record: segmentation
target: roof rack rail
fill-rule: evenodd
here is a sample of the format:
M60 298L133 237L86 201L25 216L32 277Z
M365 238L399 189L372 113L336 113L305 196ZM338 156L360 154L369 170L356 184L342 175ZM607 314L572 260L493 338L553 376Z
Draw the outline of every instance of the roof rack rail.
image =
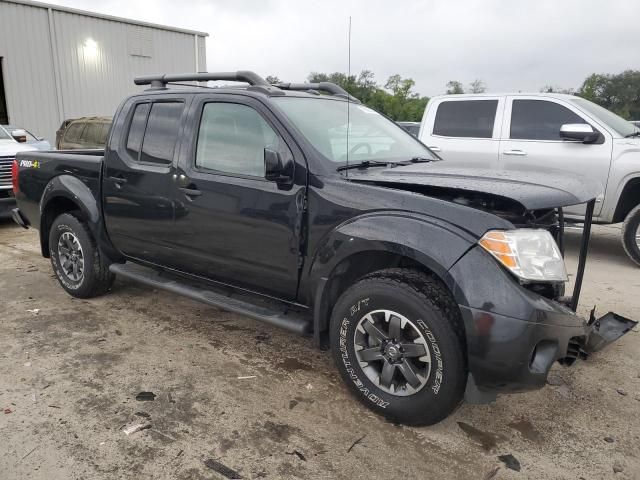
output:
M317 83L280 83L274 84L274 86L284 90L291 90L302 91L313 90L325 92L337 96L347 98L356 103L360 103L360 101L351 95L345 90L337 84L330 82L321 82Z
M174 82L203 81L232 81L245 82L252 86L257 86L270 87L271 85L264 79L257 74L251 71L239 71L235 72L207 72L176 74L161 74L136 77L133 82L137 85L149 85L153 88L166 88L166 84Z

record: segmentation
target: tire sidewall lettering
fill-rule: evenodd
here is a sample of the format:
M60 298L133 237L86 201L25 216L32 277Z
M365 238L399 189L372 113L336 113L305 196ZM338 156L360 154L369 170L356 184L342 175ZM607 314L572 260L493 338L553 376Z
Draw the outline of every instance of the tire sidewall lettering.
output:
M386 408L390 402L375 393L370 386L370 380L363 381L360 375L364 375L357 359L352 357L350 345L352 344L357 322L366 312L369 308L370 298L366 297L358 300L347 309L347 314L340 320L338 341L340 357L347 375L362 396L379 408ZM444 364L441 352L436 336L423 319L411 320L423 333L429 343L432 363L435 368L431 374L430 383L427 387L436 397L440 391L444 378Z

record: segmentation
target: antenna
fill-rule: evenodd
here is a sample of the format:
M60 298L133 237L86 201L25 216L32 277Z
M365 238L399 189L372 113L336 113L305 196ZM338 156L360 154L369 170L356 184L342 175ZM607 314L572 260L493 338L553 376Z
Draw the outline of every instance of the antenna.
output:
M347 179L349 170L348 168L349 162L349 147L350 125L350 97L352 96L348 93L347 100L347 126L346 149L346 164L345 175ZM348 31L348 65L347 84L349 83L351 74L351 36L352 18L353 17L349 16Z

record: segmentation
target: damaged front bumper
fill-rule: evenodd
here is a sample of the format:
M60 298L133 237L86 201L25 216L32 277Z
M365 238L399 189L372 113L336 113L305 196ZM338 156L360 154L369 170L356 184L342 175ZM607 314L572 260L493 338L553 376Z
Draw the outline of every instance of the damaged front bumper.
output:
M597 320L593 311L589 320L582 318L566 305L539 295L525 288L513 280L480 247L472 249L449 270L451 278L449 285L460 308L465 328L469 373L467 389L465 399L471 403L486 403L494 400L498 393L513 393L541 388L545 385L549 371L556 360L567 366L601 349L634 328L636 322L610 312Z

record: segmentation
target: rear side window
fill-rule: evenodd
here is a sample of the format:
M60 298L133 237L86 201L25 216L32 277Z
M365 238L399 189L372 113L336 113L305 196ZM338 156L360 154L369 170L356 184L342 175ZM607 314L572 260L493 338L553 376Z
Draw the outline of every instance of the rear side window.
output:
M563 124L582 124L586 123L582 118L565 107L556 103L544 100L513 100L512 107L510 134L510 139L547 140L562 140L560 136L560 129Z
M106 145L106 141L110 126L110 124L104 123L100 125L100 129L98 137L98 144L101 145Z
M181 117L184 107L183 102L162 102L160 103L153 103L151 107L143 140L140 158L140 162L168 164L172 162L175 146L179 131Z
M78 143L80 140L83 131L86 124L81 122L73 123L66 131L64 137L64 141L69 142Z
M87 145L97 145L98 141L100 126L98 123L88 123L82 135L83 139L83 143Z
M136 105L134 113L131 121L127 139L126 148L129 155L137 161L139 158L148 115L150 107L150 103L144 103Z
M467 101L444 101L438 106L432 134L451 137L484 138L492 138L498 100L471 100Z

